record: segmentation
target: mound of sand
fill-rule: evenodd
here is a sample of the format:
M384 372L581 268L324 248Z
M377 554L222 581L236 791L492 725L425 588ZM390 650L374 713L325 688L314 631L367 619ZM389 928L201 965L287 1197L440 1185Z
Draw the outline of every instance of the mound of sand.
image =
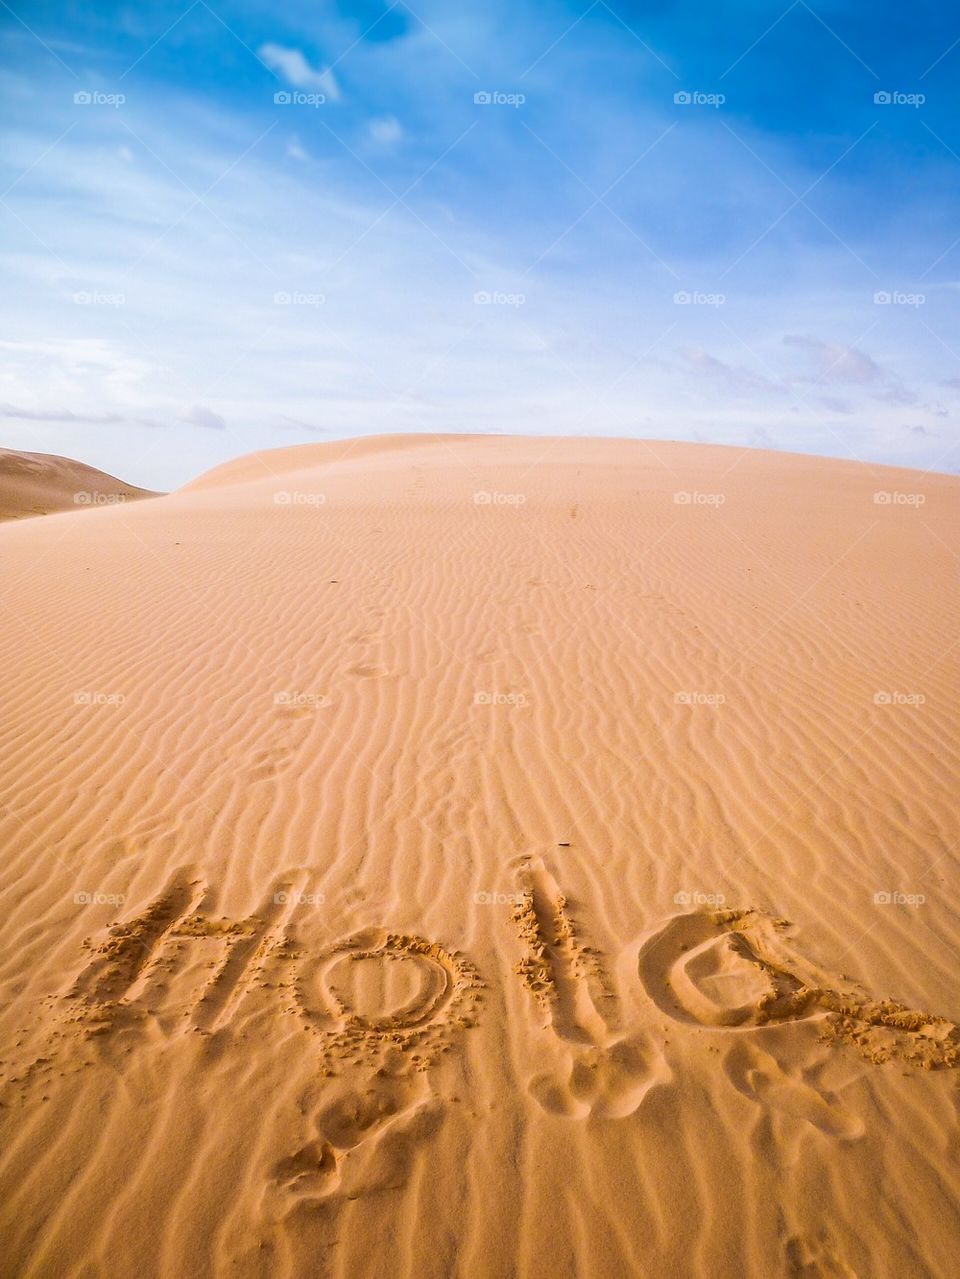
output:
M951 477L755 451L627 441L446 437L326 444L239 459L165 498L1 529L0 897L5 923L0 953L0 1223L3 1275L500 1277L953 1276L960 1234L957 817L960 481Z
M127 484L115 477L79 462L59 456L0 448L0 521L14 520L61 511L99 507L156 496L153 492Z

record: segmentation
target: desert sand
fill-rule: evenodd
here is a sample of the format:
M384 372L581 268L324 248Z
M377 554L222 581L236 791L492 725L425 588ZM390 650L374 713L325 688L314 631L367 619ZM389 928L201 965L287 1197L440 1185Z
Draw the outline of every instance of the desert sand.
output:
M0 529L2 1028L0 1178L2 1275L124 1279L246 1276L545 1277L956 1276L960 1241L957 814L960 479L781 453L659 442L447 436L374 439L267 452L228 464L169 495Z
M153 492L130 485L100 470L61 456L0 448L0 522L61 511L87 509L155 496Z

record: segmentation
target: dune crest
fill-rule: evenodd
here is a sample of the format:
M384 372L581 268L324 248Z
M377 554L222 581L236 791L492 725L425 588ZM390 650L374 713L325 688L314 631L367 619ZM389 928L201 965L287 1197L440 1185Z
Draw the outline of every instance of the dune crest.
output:
M126 483L97 469L64 457L0 448L0 522L70 510L94 509L156 496L153 492Z

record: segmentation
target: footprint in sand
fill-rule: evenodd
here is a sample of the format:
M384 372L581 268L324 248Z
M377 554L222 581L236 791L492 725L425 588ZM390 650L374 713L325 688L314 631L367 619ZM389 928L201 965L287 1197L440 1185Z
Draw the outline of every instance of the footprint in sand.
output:
M272 1170L272 1189L281 1196L284 1214L328 1201L339 1192L348 1195L361 1186L365 1193L398 1180L415 1146L438 1128L444 1118L443 1104L433 1096L424 1075L413 1075L401 1052L387 1052L377 1072L360 1086L345 1084L325 1093L327 1100L312 1120L317 1136L288 1157L279 1161Z
M725 1058L724 1068L728 1078L743 1095L764 1105L810 1123L828 1136L844 1140L855 1140L864 1135L865 1127L861 1120L834 1098L829 1098L783 1068L772 1055L746 1038L740 1038Z
M523 868L524 890L513 914L526 954L515 968L546 1015L554 1036L558 1059L555 1069L536 1075L529 1083L530 1093L547 1112L570 1117L623 1118L635 1112L650 1089L670 1075L665 1062L642 1034L626 1035L617 1029L616 1001L597 956L579 942L565 898L540 861Z
M583 1118L590 1115L600 1118L621 1119L634 1113L657 1078L652 1066L649 1047L643 1037L625 1038L570 1054L566 1075L541 1074L530 1081L529 1090L545 1111L558 1115Z
M638 957L639 976L653 1003L677 1021L736 1032L768 1025L810 1019L817 1023L822 1039L849 1043L875 1064L895 1059L927 1069L960 1067L960 1029L943 1017L913 1010L893 1000L875 1000L857 983L824 970L797 951L787 936L788 922L771 918L756 910L687 913L675 916L642 944Z
M805 1237L799 1234L788 1237L785 1242L786 1273L789 1279L858 1279L857 1272L842 1260L838 1247L825 1228L821 1229L816 1236Z
M348 1173L362 1163L364 1183L386 1184L404 1164L414 1144L427 1137L443 1120L443 1104L435 1097L426 1073L437 1058L452 1047L456 1031L474 1025L482 983L471 963L462 956L425 939L370 928L303 960L293 983L295 1010L319 1038L322 1084L319 1089L319 1104L312 1121L316 1136L273 1168L272 1183L290 1208L323 1201L342 1189ZM340 1081L337 1068L347 1066L346 1078Z
M277 1189L299 1198L322 1198L328 1195L339 1185L340 1171L335 1150L329 1142L320 1139L308 1143L294 1154L279 1161L273 1169L273 1180Z

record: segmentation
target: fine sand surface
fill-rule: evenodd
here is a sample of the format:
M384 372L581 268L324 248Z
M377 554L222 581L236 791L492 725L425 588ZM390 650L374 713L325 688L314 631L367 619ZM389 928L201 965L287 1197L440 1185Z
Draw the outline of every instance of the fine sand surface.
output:
M307 1276L565 1279L584 1276L954 1278L960 1244L958 770L960 481L952 477L782 454L670 443L455 436L381 439L270 452L236 461L169 496L0 529L0 741L2 1077L0 1127L1 1274L65 1279Z
M117 504L156 495L151 492L128 484L104 472L71 459L49 454L29 452L0 448L0 522L63 511Z

